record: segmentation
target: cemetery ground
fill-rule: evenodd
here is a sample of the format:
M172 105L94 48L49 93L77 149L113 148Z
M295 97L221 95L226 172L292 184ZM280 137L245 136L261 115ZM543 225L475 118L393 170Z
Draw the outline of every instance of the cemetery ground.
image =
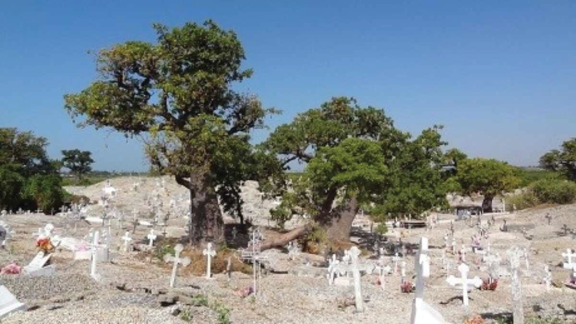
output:
M104 214L104 205L88 205L84 213L90 221L79 220L68 212L52 216L37 214L9 214L1 218L14 233L0 252L0 266L4 267L14 262L21 266L27 266L38 252L35 235L49 224L54 226L53 235L70 239L56 248L49 262L56 270L36 275L1 274L0 281L26 308L3 318L2 323L329 323L409 323L414 294L401 292L402 279L416 284L415 261L421 237L428 238L430 272L423 289L423 299L450 323L463 323L470 317L480 314L486 323L506 323L514 309L507 251L513 247L526 248L529 263L520 258L519 274L522 290L521 300L526 323L545 323L546 319L556 318L560 323L574 323L576 319L576 291L565 285L572 271L564 268L566 249L575 249L576 241L570 230L576 228L576 205L546 206L510 214L493 214L496 223L486 230L488 237L481 240L482 249L500 257L490 272L482 255L471 252L471 237L477 234L476 217L473 223L457 219L454 215L440 214L435 228L389 229L388 240L376 246L370 231L370 221L359 214L355 222L352 241L360 247L359 265L389 265L392 273L384 275L385 287L380 286L378 271L364 271L360 279L363 311L359 312L355 306L355 286L344 272L331 286L327 278L329 265L322 256L276 249L264 251L263 268L256 295L252 294L253 272L250 263L242 261L242 253L235 248L246 248L251 238L249 233L234 231L236 220L226 217L228 248L217 250L212 265L212 279L206 278L206 259L203 250L185 249L178 258L173 247L185 236L185 219L175 213L168 218L165 227L154 227L156 238L151 249L148 243L152 220L146 217L147 201L152 195L163 209L185 207L186 191L168 179L160 183L158 179L135 180L127 177L114 179L108 185L118 190L109 203L125 215L121 222L118 215L103 223L93 221ZM463 307L462 288L449 286L446 279L449 274L459 278L458 266L463 243L466 251L464 259L470 270L468 278L479 277L485 281L491 272L498 282L496 291L469 288L469 307ZM265 237L273 234L267 210L277 202L262 199L252 182L243 187L246 215L262 230ZM73 247L85 246L88 252L95 232L112 233L102 241L108 242L110 261L97 262L93 270L91 259L76 260ZM75 192L87 196L94 202L100 199L105 183L100 183L86 188L74 188ZM190 263L177 264L174 288L169 288L174 262L165 263L166 254L180 260L189 258ZM452 254L452 246L445 247L445 236L450 233L452 219L457 253ZM394 273L394 252L406 252ZM553 274L549 289L544 282L546 264ZM134 230L132 213L138 214L141 221ZM481 221L484 228L493 215L483 215ZM230 258L232 273L225 273ZM541 322L529 322L536 317L543 318ZM505 219L508 231L501 231ZM126 234L132 241L123 240ZM400 237L404 247L398 245Z

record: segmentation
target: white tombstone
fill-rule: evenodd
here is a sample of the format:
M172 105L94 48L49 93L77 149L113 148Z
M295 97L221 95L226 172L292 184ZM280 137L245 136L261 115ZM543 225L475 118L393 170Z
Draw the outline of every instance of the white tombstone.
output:
M567 258L567 262L563 263L563 267L566 269L574 269L575 267L575 263L572 262L572 258L576 256L576 254L572 253L573 252L569 249L567 249L567 253L562 253L562 257Z
M206 249L203 250L203 255L207 256L207 273L206 275L207 279L211 279L211 268L212 256L213 258L216 254L216 252L213 248L212 250L212 243L208 243Z
M453 276L448 277L447 282L452 286L461 285L463 292L463 306L467 307L469 303L468 302L468 286L471 285L477 288L481 286L482 282L480 278L476 276L476 277L472 279L467 279L467 275L469 272L469 267L463 262L458 268L461 274L461 278L457 278Z
M32 273L39 270L45 266L46 264L50 259L52 255L53 254L46 254L46 256L44 252L38 252L38 253L30 263L30 264L24 267L24 272L28 274Z
M4 318L11 313L17 311L24 309L26 306L22 303L17 300L14 295L11 294L6 287L2 285L0 288L0 319Z
M155 235L154 233L154 229L151 229L149 235L148 233L147 237L149 240L149 247L152 248L153 246L154 241L157 237L156 233Z
M130 250L130 243L132 240L132 239L130 235L129 231L126 231L124 237L123 235L122 239L124 242L124 250L125 252L129 252Z
M428 238L422 238L420 244L419 252L415 259L415 267L417 276L415 297L413 303L411 315L411 324L447 324L446 322L440 313L434 309L423 300L423 293L425 281L430 275L430 259L428 253Z
M178 264L183 264L181 265L185 266L189 265L191 261L188 257L182 258L180 258L180 254L183 250L184 248L182 244L179 244L174 247L175 253L174 257L168 254L164 255L164 260L166 263L170 262L174 262L174 264L171 275L170 282L170 287L173 288L175 284L176 277Z

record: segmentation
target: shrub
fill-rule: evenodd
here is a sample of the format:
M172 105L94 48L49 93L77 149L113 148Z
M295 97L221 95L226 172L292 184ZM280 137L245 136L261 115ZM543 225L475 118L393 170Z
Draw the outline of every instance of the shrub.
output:
M576 201L576 183L564 180L552 179L543 179L533 183L529 188L541 203L569 204Z
M506 207L507 211L511 211L514 205L519 210L525 209L537 206L540 202L532 191L528 191L512 196L506 197Z
M47 176L34 176L28 179L26 182L23 192L21 193L29 208L39 208L46 212L53 208L57 208L62 205L64 197L64 192L61 186L61 177L54 175L49 175Z

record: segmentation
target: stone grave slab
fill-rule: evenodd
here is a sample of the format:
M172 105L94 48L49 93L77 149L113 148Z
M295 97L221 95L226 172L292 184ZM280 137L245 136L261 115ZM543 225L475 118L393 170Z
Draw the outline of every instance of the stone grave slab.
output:
M23 303L19 302L13 294L11 294L5 286L0 286L0 319L3 318L13 312L17 311L22 310L26 307Z

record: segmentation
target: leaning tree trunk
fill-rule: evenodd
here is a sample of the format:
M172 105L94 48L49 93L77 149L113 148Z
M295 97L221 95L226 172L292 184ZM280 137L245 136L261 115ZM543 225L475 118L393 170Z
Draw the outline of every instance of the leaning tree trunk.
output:
M360 207L356 198L357 197L353 197L326 213L318 216L317 221L323 227L326 232L328 241L333 241L348 242L350 238L350 234L352 223L358 212Z
M482 209L484 213L490 213L493 211L492 204L494 196L486 194L484 197L482 204Z
M224 240L224 224L215 187L212 183L208 173L193 173L188 182L180 180L179 183L185 185L189 188L191 197L191 216L189 228L189 240L191 244L197 244L205 241L219 243Z

